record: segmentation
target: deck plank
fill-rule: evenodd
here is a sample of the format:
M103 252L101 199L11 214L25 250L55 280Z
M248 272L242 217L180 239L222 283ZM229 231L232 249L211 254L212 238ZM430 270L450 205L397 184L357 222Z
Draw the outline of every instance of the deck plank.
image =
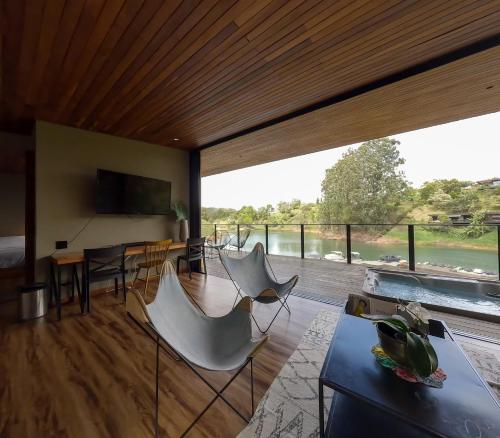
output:
M349 293L361 293L366 269L364 265L333 262L325 260L305 259L294 257L270 255L269 260L279 280L285 280L296 274L300 275L299 280L293 293L299 296L307 296L321 300L325 300L333 304L343 306L348 297ZM452 330L463 332L500 341L500 324L495 323L449 313L433 311L434 316L445 321ZM223 278L229 278L218 258L211 258L207 263L209 274ZM232 252L231 256L237 256L236 252Z

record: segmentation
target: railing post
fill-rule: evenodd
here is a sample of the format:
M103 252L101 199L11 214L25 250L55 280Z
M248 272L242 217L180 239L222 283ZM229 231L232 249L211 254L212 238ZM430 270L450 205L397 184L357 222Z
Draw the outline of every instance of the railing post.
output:
M351 226L350 224L346 224L346 239L347 263L350 264L352 263L351 244Z
M300 225L301 229L301 258L304 259L304 236L305 238L304 231L304 224L302 224Z
M217 224L214 224L214 237L215 245L217 245Z
M497 225L497 249L498 261L498 265L499 281L500 279L500 225Z
M269 254L269 228L268 224L265 224L265 248L266 254Z
M412 224L408 225L408 240L409 262L409 270L411 271L415 271L415 251L414 230L414 226L415 225Z
M241 225L237 224L237 243L238 251L240 251L240 226Z

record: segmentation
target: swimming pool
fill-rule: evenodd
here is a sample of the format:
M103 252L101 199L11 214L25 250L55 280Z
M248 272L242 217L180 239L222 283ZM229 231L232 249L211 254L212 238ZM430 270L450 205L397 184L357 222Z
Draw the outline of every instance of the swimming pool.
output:
M363 289L365 293L379 297L386 297L392 299L400 299L406 301L417 301L437 310L451 311L455 313L466 314L482 319L500 321L500 282L450 277L440 275L419 273L408 273L376 269L367 269Z

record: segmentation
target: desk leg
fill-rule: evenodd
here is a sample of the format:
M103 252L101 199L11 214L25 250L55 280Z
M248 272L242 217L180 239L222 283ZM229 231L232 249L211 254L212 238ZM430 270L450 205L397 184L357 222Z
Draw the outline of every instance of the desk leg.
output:
M49 305L51 306L54 304L55 300L55 279L54 264L50 262L49 282L49 290L50 296Z
M90 313L90 283L88 280L89 276L89 272L88 272L85 264L84 264L82 277L84 280L84 287L85 293L84 291L85 296L87 313Z
M81 312L83 315L84 311L84 299L81 290L80 283L78 275L78 271L77 264L72 265L73 275L73 284L77 283L76 284L76 287L80 303Z
M323 385L321 381L319 379L319 412L320 432L320 437L323 438L325 437L324 422L324 402Z
M56 268L57 270L57 276L56 295L57 317L58 320L61 320L61 268L58 264Z

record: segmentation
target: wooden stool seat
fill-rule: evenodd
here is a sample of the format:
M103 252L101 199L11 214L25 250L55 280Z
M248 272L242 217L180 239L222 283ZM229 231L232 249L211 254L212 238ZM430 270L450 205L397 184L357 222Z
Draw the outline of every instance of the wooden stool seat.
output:
M162 265L162 261L160 260L150 260L152 261L145 262L141 262L137 263L137 266L140 268L151 268L156 266L160 266Z

